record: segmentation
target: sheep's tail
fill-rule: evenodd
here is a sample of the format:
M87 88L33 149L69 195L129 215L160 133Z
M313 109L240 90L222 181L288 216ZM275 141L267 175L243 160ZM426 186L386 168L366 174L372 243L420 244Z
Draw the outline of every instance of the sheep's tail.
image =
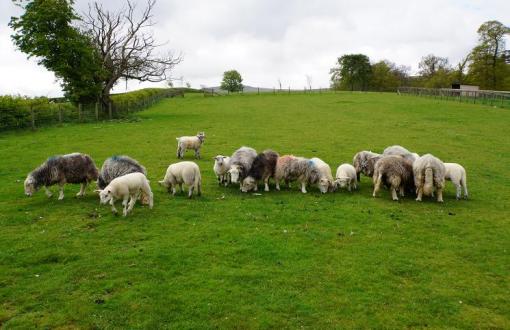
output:
M423 188L423 193L428 196L432 195L433 191L434 183L434 172L432 168L429 167L425 169L425 176Z

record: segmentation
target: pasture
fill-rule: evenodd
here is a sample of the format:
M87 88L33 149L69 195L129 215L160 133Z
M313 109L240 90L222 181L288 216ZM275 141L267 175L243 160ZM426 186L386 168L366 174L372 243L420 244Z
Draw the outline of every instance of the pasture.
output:
M392 94L362 93L307 95L244 95L205 98L198 94L164 101L126 121L76 124L0 134L0 324L8 328L275 328L510 328L510 265L509 180L510 140L507 135L510 112L505 109ZM259 195L241 193L237 187L219 187L212 171L213 155L228 155L244 144L261 151L269 147L280 153L323 158L335 170L340 163L349 162L358 150L380 151L395 143L421 154L429 152L447 162L458 162L467 169L470 200L455 201L455 188L448 182L443 205L429 198L418 204L411 195L394 203L386 190L373 199L371 179L362 176L360 189L351 194L345 191L320 196L316 187L301 195L296 184L289 190L263 192ZM154 194L154 210L137 204L128 218L112 215L109 206L101 206L91 186L82 200L74 197L80 186L66 186L64 201L47 198L42 190L29 199L22 194L25 175L51 155L76 151L90 154L98 167L111 155L128 154L146 167ZM207 135L198 163L202 172L203 196L189 201L183 194L173 197L157 185L170 163L177 162L175 136L192 135L203 130ZM194 160L190 150L184 159Z

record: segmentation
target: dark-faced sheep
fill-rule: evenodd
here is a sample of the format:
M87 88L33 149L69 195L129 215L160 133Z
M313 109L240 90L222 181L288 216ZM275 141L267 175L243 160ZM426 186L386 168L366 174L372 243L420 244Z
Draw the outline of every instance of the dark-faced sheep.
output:
M318 169L310 159L289 155L278 157L275 173L276 190L280 190L279 183L283 180L290 186L290 181L300 181L302 193L307 193L306 188L307 184L318 184L320 177L320 173Z
M98 180L98 171L92 158L85 154L77 153L67 154L67 155L51 157L28 175L24 183L25 193L28 196L32 196L40 187L44 187L48 198L53 194L48 189L48 187L57 184L59 185L59 200L64 199L64 194L63 190L66 183L77 184L81 184L81 188L77 196L83 196L87 185L92 181Z
M185 154L186 150L190 149L195 151L195 157L200 160L200 149L205 139L205 132L200 132L195 136L184 136L176 138L177 142L177 156L179 159L183 159Z
M265 151L257 155L253 162L251 167L247 175L243 180L241 186L241 192L247 192L252 190L257 191L259 182L263 181L265 186L264 190L269 192L269 179L274 177L276 165L279 155L275 152L271 150L265 150Z
M429 153L418 158L413 164L413 170L417 196L416 201L422 201L422 196L433 196L435 190L436 190L438 202L443 202L443 198L442 194L445 183L445 167L442 161Z
M379 156L379 154L369 151L361 151L357 153L356 153L354 157L353 158L353 165L356 171L356 178L359 183L360 180L360 175L363 171L362 166L368 159L372 157Z
M234 152L230 160L230 167L229 171L232 183L241 183L242 181L247 175L250 170L254 160L257 156L256 150L252 148L243 146Z
M373 156L368 158L364 161L362 162L361 167L361 171L364 175L369 177L373 177L373 175L376 162L382 158L382 155L376 155L378 156Z
M412 162L413 162L420 156L416 153L414 153L403 147L398 145L388 147L383 151L382 155L384 156L395 155L403 157L411 161Z
M400 156L384 156L375 165L373 177L374 186L373 197L376 197L383 184L384 185L390 188L392 199L398 202L397 190L403 198L405 190L412 191L413 189L413 169L411 161Z

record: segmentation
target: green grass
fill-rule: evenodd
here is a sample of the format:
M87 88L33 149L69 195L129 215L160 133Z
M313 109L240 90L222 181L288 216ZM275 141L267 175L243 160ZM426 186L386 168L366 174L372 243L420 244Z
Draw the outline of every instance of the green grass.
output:
M207 98L198 95L164 101L139 115L140 121L97 123L44 128L36 132L11 132L0 135L0 322L7 328L59 327L64 328L370 328L510 328L510 233L509 216L510 180L508 174L510 160L509 111L491 107L388 94L343 93L315 95L247 95ZM214 154L230 154L241 145L323 159L335 169L341 163L351 161L355 152L365 149L379 152L391 144L400 144L419 153L431 152L443 160L463 164L467 170L471 200L456 202L454 189L448 182L444 205L428 199L420 204L411 197L393 203L387 190L377 199L371 197L371 181L363 176L360 191L320 195L316 187L303 196L297 188L255 196L217 185L212 169ZM47 199L42 191L31 198L24 197L22 183L27 173L51 155L78 151L90 154L99 167L108 156L127 153L147 167L155 197L155 207L151 210L138 204L127 218L112 215L108 206L100 206L91 186L85 199L74 198L78 186L67 186L65 200ZM183 194L173 198L157 185L169 164L175 162L175 137L204 130L208 136L198 163L203 175L203 197L188 201Z

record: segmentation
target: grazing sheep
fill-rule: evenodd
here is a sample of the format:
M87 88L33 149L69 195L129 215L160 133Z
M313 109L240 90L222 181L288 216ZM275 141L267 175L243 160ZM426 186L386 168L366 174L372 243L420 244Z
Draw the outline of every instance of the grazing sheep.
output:
M51 198L52 194L48 189L49 186L59 184L59 200L64 199L64 194L63 190L66 183L77 184L81 184L81 188L77 196L82 197L85 193L86 186L92 181L97 180L98 176L98 171L92 158L85 154L77 153L67 154L67 155L51 157L28 175L24 183L24 188L26 196L31 196L43 185L47 196Z
M402 197L405 195L404 190L413 190L413 169L411 161L400 156L394 155L382 157L375 165L373 180L374 184L373 197L376 197L380 189L382 184L389 187L391 191L392 199L398 202L397 189Z
M463 166L459 164L455 163L444 163L445 169L445 180L448 180L452 182L456 188L456 196L457 200L462 199L462 187L464 190L464 198L468 199L467 181L466 172Z
M258 189L258 182L263 180L265 187L264 191L269 191L269 186L268 184L269 178L274 177L276 165L279 155L275 152L271 150L266 150L261 153L257 155L253 162L251 167L246 176L243 180L241 184L241 192L247 192L252 190L257 191Z
M102 190L96 190L99 194L101 204L105 204L110 203L113 212L117 214L117 210L114 204L116 200L122 199L123 211L124 218L130 212L131 212L137 199L139 199L141 193L148 197L148 205L152 210L153 204L153 195L150 187L149 182L144 174L139 172L131 173L115 178Z
M362 172L362 164L366 162L369 158L376 156L380 156L379 154L369 151L361 151L357 153L356 153L354 157L353 158L353 165L355 169L356 173L357 180L359 183L360 179L360 175Z
M428 196L433 196L435 188L436 189L438 202L443 202L442 192L445 184L445 167L442 161L430 154L426 154L417 159L413 164L413 170L417 196L416 200L421 201L423 195Z
M253 162L257 155L256 150L252 148L243 146L234 152L231 158L229 171L231 178L231 183L240 183L241 185L242 180L246 177L251 168Z
M349 164L341 164L337 169L335 178L335 186L338 190L338 188L347 188L350 193L352 188L357 189L358 188L357 183L357 171L355 167Z
M184 136L176 138L177 142L177 156L179 159L183 159L185 154L186 150L191 149L195 151L195 157L200 160L200 149L205 139L205 132L200 132L195 136Z
M214 172L217 177L219 185L223 184L226 186L228 185L230 180L230 176L228 172L230 168L230 162L231 158L227 156L220 155L216 155L218 156L214 157L215 162L213 168Z
M415 153L410 152L410 151L403 147L398 145L388 147L383 151L382 155L385 156L394 155L401 156L413 162L419 157L419 155Z
M168 192L172 192L174 196L176 193L176 186L179 185L181 193L183 191L182 185L183 183L189 187L188 193L188 197L191 198L195 188L199 197L201 194L201 176L199 167L196 163L189 161L185 161L177 163L171 164L168 168L165 176L163 180L158 183L167 188Z
M373 177L374 170L376 162L379 160L384 156L381 155L376 155L378 156L373 156L368 158L362 162L361 167L361 171L364 175L369 177Z
M331 169L329 165L322 160L318 158L313 158L309 160L313 163L313 165L319 170L319 179L317 183L319 189L321 193L325 193L330 192L334 190L334 182Z
M293 155L287 155L278 158L275 173L276 190L280 190L279 184L283 179L288 185L292 181L299 181L301 185L301 189L302 193L306 193L306 185L319 183L320 173L318 169L311 160L305 158L292 156Z

